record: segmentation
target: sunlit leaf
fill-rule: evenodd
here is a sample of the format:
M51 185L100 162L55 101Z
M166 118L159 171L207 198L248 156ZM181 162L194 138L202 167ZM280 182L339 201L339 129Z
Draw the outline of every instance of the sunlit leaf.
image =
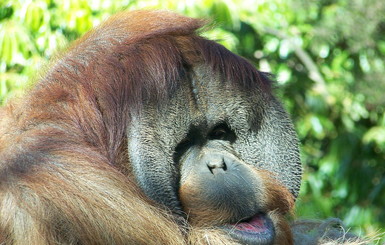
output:
M377 127L373 127L366 132L363 138L363 141L366 143L373 141L380 145L384 145L385 147L385 127L383 126L375 126Z

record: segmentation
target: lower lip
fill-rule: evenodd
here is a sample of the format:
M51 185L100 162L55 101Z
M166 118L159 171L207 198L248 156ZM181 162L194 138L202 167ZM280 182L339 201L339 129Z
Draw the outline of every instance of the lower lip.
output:
M272 220L265 214L257 214L245 222L241 222L234 224L229 224L225 226L225 229L236 239L243 243L250 244L272 244L274 240L275 234L274 226Z
M233 224L233 228L238 231L252 233L257 233L268 232L270 227L269 226L268 221L266 215L260 214L258 214L254 216L246 222L242 222L235 224Z

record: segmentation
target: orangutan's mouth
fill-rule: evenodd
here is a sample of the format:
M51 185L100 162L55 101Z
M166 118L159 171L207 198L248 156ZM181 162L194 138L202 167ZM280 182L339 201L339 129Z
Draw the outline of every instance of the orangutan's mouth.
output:
M269 216L263 213L258 213L258 214L234 224L228 224L224 226L225 230L230 233L231 236L236 239L243 243L248 244L255 244L262 245L273 244L275 235L275 231L274 226L272 221Z

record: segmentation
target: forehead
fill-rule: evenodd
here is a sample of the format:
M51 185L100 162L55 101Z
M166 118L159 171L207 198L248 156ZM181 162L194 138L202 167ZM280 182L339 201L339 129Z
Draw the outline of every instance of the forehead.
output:
M224 81L220 74L216 74L206 67L202 66L198 66L193 68L189 76L179 82L180 86L176 90L169 98L161 103L152 102L151 104L147 104L144 109L144 114L150 113L153 120L158 122L152 126L159 128L161 132L163 129L171 131L176 128L187 128L194 126L208 129L221 122L225 122L231 125L239 125L238 128L245 127L246 129L246 124L250 124L258 112L262 111L264 103L262 103L266 94L259 89L251 90L244 89L234 83L228 81Z
M253 106L258 99L258 95L257 91L247 91L231 82L222 80L224 79L220 74L216 74L202 66L200 66L195 68L191 77L190 85L190 90L192 90L191 99L194 101L195 107L199 114L203 114L208 124L215 123L215 121L223 120L227 121L234 117L240 118L245 117L250 114ZM189 91L182 91L183 94Z

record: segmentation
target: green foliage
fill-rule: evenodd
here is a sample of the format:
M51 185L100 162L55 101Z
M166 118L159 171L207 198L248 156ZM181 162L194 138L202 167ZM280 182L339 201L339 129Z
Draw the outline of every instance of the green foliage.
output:
M216 27L204 34L210 38L218 40L228 48L247 58L261 70L276 74L279 95L292 115L302 143L302 151L305 175L297 210L299 216L318 218L337 216L358 231L373 232L385 227L385 83L383 72L385 67L385 42L382 37L385 30L385 2L381 0L338 0L334 1L278 0L246 0L148 1L125 0L119 1L92 0L1 0L0 5L0 103L20 92L43 63L56 52L113 13L123 9L156 8L167 8L193 17L212 18Z

